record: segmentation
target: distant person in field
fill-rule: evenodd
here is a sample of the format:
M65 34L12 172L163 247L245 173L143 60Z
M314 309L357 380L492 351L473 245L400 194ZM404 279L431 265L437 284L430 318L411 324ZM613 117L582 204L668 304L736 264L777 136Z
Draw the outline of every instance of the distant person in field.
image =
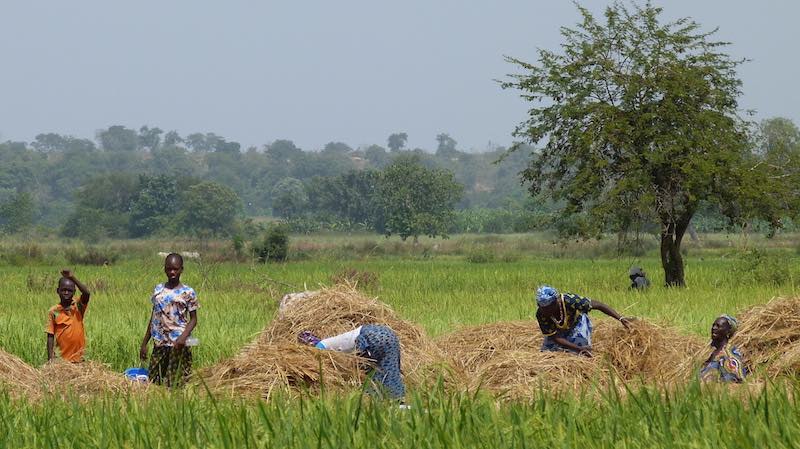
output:
M309 331L305 331L298 335L298 340L302 343L316 347L320 349L344 352L355 352L359 355L372 361L373 365L369 369L367 373L378 388L369 388L368 393L381 397L385 394L392 399L402 399L405 394L405 388L401 373L400 360L400 345L398 337L392 329L383 325L367 324L350 331L331 337L322 340Z
M630 329L630 319L621 316L609 306L601 302L569 293L559 293L555 288L545 285L538 288L536 295L538 309L536 315L539 326L544 337L541 351L565 351L592 357L592 334L593 326L587 314L592 310L598 310L615 319L619 320L622 325Z
M726 382L742 383L747 374L747 370L744 364L742 354L736 346L728 347L729 340L733 337L738 328L738 322L734 317L727 315L722 315L713 322L711 329L711 353L704 363L700 371L700 379L705 382Z
M148 372L149 381L171 387L181 386L185 384L191 374L192 364L192 352L186 341L197 324L197 310L199 306L196 293L192 288L181 283L180 277L183 271L183 259L180 254L172 253L165 257L164 270L168 281L156 286L151 297L152 311L140 350L140 359L146 361L148 354L148 343L152 338L154 345Z
M650 286L650 282L647 278L645 272L639 266L635 266L630 269L629 273L629 277L631 281L630 289L636 289L641 290L646 289Z
M82 362L86 345L84 325L84 319L90 298L90 292L86 286L77 279L71 270L62 270L56 291L60 300L59 304L50 308L47 315L46 334L47 354L48 362L55 358L54 346L58 346L63 360L71 362ZM76 288L80 290L81 294L78 301L73 300Z

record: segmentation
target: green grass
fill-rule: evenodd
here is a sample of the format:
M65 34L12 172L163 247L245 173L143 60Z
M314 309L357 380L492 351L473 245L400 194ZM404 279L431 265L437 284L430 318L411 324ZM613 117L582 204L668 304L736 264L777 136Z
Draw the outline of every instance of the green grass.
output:
M40 403L15 402L0 396L0 447L491 447L798 447L793 439L800 429L794 386L755 391L746 399L725 389L702 391L695 384L668 394L645 390L621 399L609 393L603 397L543 393L527 402L497 404L491 397L411 391L412 411L401 411L386 404L365 404L356 393L346 398L275 399L268 403L194 397L175 392L146 398L102 397L86 402L51 400ZM347 267L377 273L379 285L372 293L396 309L403 318L420 324L435 337L465 325L534 318L533 289L542 282L604 301L623 313L675 326L683 332L706 335L713 319L721 313L733 313L776 296L797 294L795 274L782 286L745 281L725 245L689 252L686 263L688 289L665 289L657 257L652 252L642 257L584 257L518 249L548 244L540 238L530 241L518 236L467 239L448 248L379 253L362 250L373 243L363 235L351 241L338 236L339 247L353 246L351 257L335 250L335 237L319 237L312 243L332 250L316 248L316 256L278 266L187 261L183 281L197 289L200 302L196 367L207 366L235 353L270 321L282 293L328 284L331 276ZM137 241L138 253L108 267L73 267L78 277L96 289L86 319L88 359L104 362L119 371L135 364L149 312L149 296L155 284L163 281L162 260ZM45 361L45 312L57 302L55 283L63 261L54 253L29 266L0 266L5 294L0 299L0 348L38 367ZM644 267L654 283L648 292L628 291L627 269L634 263ZM793 242L784 241L772 248L793 268L798 264ZM487 263L470 263L467 256L476 249L497 255Z
M609 303L623 313L675 326L685 332L705 334L714 318L723 313L734 313L753 304L762 303L777 295L792 295L797 291L793 282L778 286L739 282L733 272L735 261L718 258L687 261L687 289L665 289L655 258L638 259L653 276L653 288L643 293L628 290L627 271L630 261L614 259L583 260L528 258L509 263L501 262L473 264L456 257L442 257L430 260L414 260L394 258L347 261L305 261L279 265L218 264L202 266L188 260L183 281L197 290L201 306L196 334L203 343L197 350L198 365L207 365L233 353L269 322L276 308L276 300L285 292L328 284L332 275L347 267L376 272L380 285L373 293L397 310L403 318L419 323L433 336L449 332L460 326L507 320L532 319L535 309L533 290L542 282ZM106 362L119 369L134 365L149 313L149 296L155 283L162 282L161 261L155 256L150 260L129 261L108 267L76 267L76 275L88 284L97 286L86 319L88 345L87 358ZM0 326L0 347L37 366L45 361L44 325L46 310L58 302L54 286L59 273L56 266L0 267L6 293L0 300L3 316Z
M489 398L437 392L412 396L411 410L401 410L389 403L371 403L355 394L342 398L273 399L269 402L215 401L176 394L150 397L147 401L111 397L99 398L83 403L75 401L49 401L42 403L19 403L0 396L0 447L97 448L125 447L148 448L245 448L268 447L293 448L529 448L541 447L576 448L788 448L797 447L796 437L800 431L800 415L797 402L798 391L792 386L777 386L732 395L728 389L702 389L696 384L671 392L641 390L622 398L614 394L580 398L543 393L524 403L510 403L499 406Z

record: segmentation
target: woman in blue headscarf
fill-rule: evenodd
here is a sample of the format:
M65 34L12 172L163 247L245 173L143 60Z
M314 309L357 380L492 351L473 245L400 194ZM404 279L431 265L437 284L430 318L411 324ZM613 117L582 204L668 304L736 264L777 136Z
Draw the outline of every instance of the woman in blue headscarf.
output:
M593 327L588 316L589 311L598 310L615 319L619 320L626 328L630 328L630 319L621 316L609 306L601 302L569 293L559 293L555 288L545 285L537 290L536 296L538 309L536 315L544 340L541 351L566 351L592 357L592 345L591 336Z
M742 383L747 374L747 370L744 364L742 354L736 346L728 348L728 343L738 329L738 321L730 315L722 315L713 322L711 329L711 342L712 352L701 368L700 379L705 382L712 381Z

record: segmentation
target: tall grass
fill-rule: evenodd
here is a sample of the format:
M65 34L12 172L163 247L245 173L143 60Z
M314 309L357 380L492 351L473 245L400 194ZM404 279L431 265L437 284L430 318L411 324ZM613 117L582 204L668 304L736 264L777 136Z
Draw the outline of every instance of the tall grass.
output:
M321 284L330 284L330 277L347 268L371 272L377 277L379 287L369 290L393 307L406 319L420 323L431 335L441 335L460 326L506 320L532 319L535 311L532 295L537 285L544 283L609 303L624 314L675 326L687 333L706 334L714 317L724 313L732 313L779 295L794 295L797 289L793 277L783 285L753 283L737 278L735 260L717 257L687 260L687 289L664 289L657 259L650 257L635 260L651 274L653 287L647 292L629 291L627 276L630 260L524 258L511 262L470 263L457 256L430 260L378 258L368 260L306 261L275 265L205 264L187 260L183 281L197 289L201 306L196 334L202 341L195 354L198 365L207 365L234 353L271 321L281 294L291 291L316 288ZM134 365L150 311L149 297L155 284L163 281L162 261L155 257L129 261L107 267L83 266L75 268L77 276L95 289L86 318L88 346L87 358L109 363L117 370ZM0 322L0 347L37 366L45 361L45 314L49 307L57 303L55 288L59 266L0 267L5 293L0 299L3 318Z
M694 448L795 447L800 425L796 385L708 389L691 384L674 391L638 390L622 397L610 392L559 395L543 391L528 401L500 403L485 395L410 391L411 410L401 410L392 404L372 403L355 393L346 397L275 398L265 402L192 396L186 391L142 398L103 396L86 402L51 400L39 403L15 402L0 393L0 448L22 447L83 448L125 447L216 448L278 447L448 447L604 447L613 448L690 447ZM235 353L271 320L283 292L317 288L342 271L368 272L377 278L370 291L395 308L403 318L419 323L435 336L464 325L533 318L536 309L532 297L535 286L545 283L607 302L623 313L678 327L682 332L706 335L714 317L768 301L772 296L797 294L797 273L791 268L787 282L762 284L741 275L737 260L723 243L687 252L687 289L666 289L655 253L639 257L601 257L591 254L593 246L568 247L568 256L538 251L551 244L539 237L530 241L519 236L453 239L433 250L435 243L424 240L428 253L406 245L400 250L375 250L374 237L354 237L348 250L340 237L312 237L306 260L274 265L187 260L183 281L197 289L200 302L196 367L207 366ZM109 266L71 267L95 291L86 316L87 358L107 363L116 371L137 364L137 353L150 311L149 297L154 285L165 280L157 250L138 241L114 245L121 261ZM0 298L0 347L37 366L45 362L45 312L57 302L55 283L64 260L48 245L22 266L0 265L4 294ZM654 286L644 293L628 290L627 270L633 263L646 268ZM774 245L789 266L797 268L797 255L785 249L793 245L784 241ZM466 257L477 248L496 256L476 264ZM207 245L222 251L222 242Z
M218 401L174 393L145 400L121 397L104 397L81 403L76 401L16 402L0 396L0 447L104 448L115 447L157 448L245 448L268 447L293 448L464 448L531 448L538 447L591 448L796 448L800 425L796 387L783 385L769 386L733 393L726 389L709 389L693 384L676 391L638 390L623 396L608 392L600 395L564 396L541 393L529 401L501 404L483 395L447 394L437 391L425 395L415 394L410 401L411 409L403 410L391 403L374 403L356 394L345 397L286 399L277 397L268 402Z

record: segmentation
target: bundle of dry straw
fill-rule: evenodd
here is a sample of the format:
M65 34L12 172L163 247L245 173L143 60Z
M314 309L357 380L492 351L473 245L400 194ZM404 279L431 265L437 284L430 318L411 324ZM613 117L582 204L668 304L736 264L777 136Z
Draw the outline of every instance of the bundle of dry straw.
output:
M536 321L518 321L514 322L500 322L465 328L440 338L437 342L454 364L468 374L469 381L466 386L471 390L485 389L505 398L517 398L530 396L534 390L543 389L560 391L578 389L584 386L604 382L607 376L596 358L588 358L560 352L540 352L543 339Z
M98 362L88 361L77 363L71 363L59 360L44 365L41 370L43 390L45 395L66 397L73 395L83 399L94 395L143 392L148 389L147 384L129 381L122 374L112 370L106 365Z
M800 298L774 298L766 304L752 307L741 314L739 320L740 324L739 329L732 342L741 348L749 365L755 368L766 365L766 371L769 376L774 377L784 374L794 376L800 373Z
M301 297L291 302L256 339L236 356L204 371L203 379L217 391L230 391L268 396L278 387L289 390L307 389L318 390L321 379L330 388L359 386L364 376L358 365L364 361L355 356L308 348L297 343L297 335L307 329L322 338L349 331L366 324L381 324L390 327L398 336L401 346L401 364L406 382L412 385L429 385L442 378L447 386L461 384L460 374L447 363L443 353L427 336L423 330L414 324L400 319L390 307L373 298L366 297L352 285L345 283L322 289L314 294Z
M593 337L594 357L590 359L566 353L540 352L542 337L536 322L518 322L496 323L463 329L438 340L439 344L456 365L470 375L469 388L481 387L511 397L527 396L532 389L543 388L554 390L577 389L592 385L606 385L611 373L626 381L638 379L649 382L667 383L689 378L694 372L696 361L704 345L698 338L683 336L672 330L641 321L634 322L630 331L620 325L603 320L596 322Z
M529 397L533 391L541 389L552 391L578 390L591 385L604 385L608 377L607 372L596 358L590 358L562 352L543 352L537 350L501 350L479 366L469 385L470 389L484 388L507 398Z
M40 392L42 384L42 377L40 372L17 357L4 351L0 350L0 386L7 388L8 392L14 397L36 397Z
M643 320L639 320L631 322L631 330L615 323L599 322L594 334L594 344L595 354L602 356L613 368L617 376L625 380L639 379L653 383L670 383L691 378L699 367L704 355L705 343L698 337L682 335L670 328L656 325Z
M323 338L352 330L357 327L366 324L379 324L388 326L396 333L400 341L402 354L401 359L403 373L407 382L414 385L432 384L440 378L450 387L461 382L460 373L452 368L445 360L444 354L418 325L402 319L387 305L356 290L355 285L348 282L321 289L317 294L293 302L285 309L283 315L274 320L267 330L262 333L260 340L270 342L294 342L301 331L308 330Z
M247 346L237 355L205 370L201 374L202 380L212 391L248 395L257 395L267 399L277 390L293 392L306 390L317 393L322 387L333 390L358 387L363 380L358 364L364 361L356 356L332 351L322 351L295 343L281 342L273 343L256 341Z
M453 364L468 373L476 373L482 365L500 352L510 350L523 350L533 352L538 352L544 339L535 321L516 321L514 322L499 322L476 326L466 327L440 337L436 341L437 345L451 358Z

